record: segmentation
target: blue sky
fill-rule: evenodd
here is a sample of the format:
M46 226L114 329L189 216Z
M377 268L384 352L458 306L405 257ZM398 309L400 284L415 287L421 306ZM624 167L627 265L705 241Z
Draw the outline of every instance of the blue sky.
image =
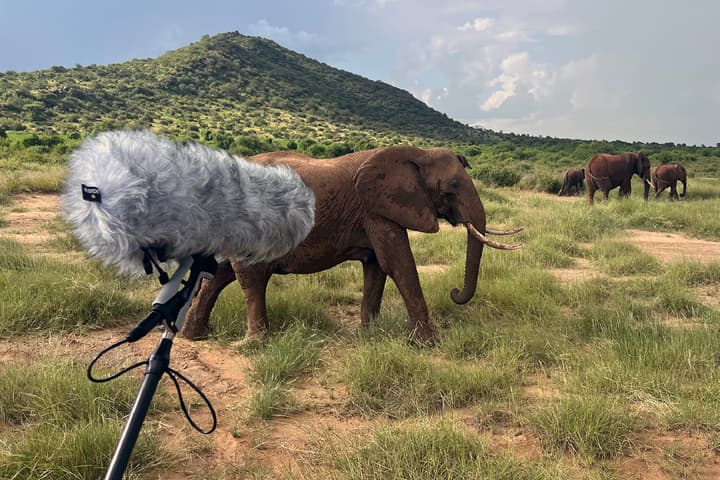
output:
M225 0L66 1L0 0L0 70L31 71L58 65L66 66L115 63L137 58L155 57L200 39L204 35L232 31L271 38L286 47L336 67L405 89L432 107L463 123L504 131L585 139L634 140L714 145L720 141L720 62L717 49L720 44L720 2L713 0L688 0L681 2L638 0L416 0L331 0L246 2Z

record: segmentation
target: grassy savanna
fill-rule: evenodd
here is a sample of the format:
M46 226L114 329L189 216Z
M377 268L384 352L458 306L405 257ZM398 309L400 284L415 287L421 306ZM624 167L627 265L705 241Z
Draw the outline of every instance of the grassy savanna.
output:
M262 343L235 345L245 332L245 304L237 283L225 290L213 314L211 338L203 342L176 341L172 365L197 380L219 410L218 432L207 438L192 432L171 400L172 388L165 382L135 450L131 479L385 478L594 479L657 478L717 478L720 446L720 392L718 373L720 258L712 243L686 245L687 238L720 242L720 148L620 141L588 141L506 134L471 128L429 108L407 92L324 65L267 40L230 33L206 38L160 57L104 66L55 67L38 72L0 72L0 478L94 479L102 475L139 382L138 376L102 385L90 385L83 372L92 355L122 335L145 314L158 288L155 281L119 281L110 269L86 260L61 219L17 226L19 216L33 215L22 199L60 191L68 154L87 136L113 128L148 128L181 141L198 141L242 155L289 149L320 158L386 145L448 146L470 159L491 226L526 226L517 239L525 244L523 251L485 251L477 293L469 305L453 305L448 292L462 283L466 232L445 226L435 235L410 235L424 292L441 340L434 348L419 348L407 340L406 309L393 283L388 281L381 314L366 331L358 327L363 271L351 262L315 275L273 277L268 297L272 336ZM653 163L683 162L689 173L688 195L682 202L642 201L637 178L632 199L588 206L586 198L556 198L564 168L584 166L595 153L648 152ZM631 230L680 234L670 252L650 250ZM146 358L155 339L133 345L130 357ZM112 371L126 358L111 357L105 366ZM209 415L193 408L203 426ZM671 255L673 250L689 253L689 258Z
M178 478L566 478L640 478L648 468L668 478L713 478L720 437L720 369L716 358L720 339L720 257L665 258L635 241L629 230L682 234L676 249L696 254L681 238L720 242L720 188L715 178L693 178L683 202L641 201L637 184L633 198L588 206L585 197L567 199L513 188L480 187L490 226L525 226L516 239L526 245L518 252L485 251L477 293L469 305L456 306L448 292L462 283L465 231L445 225L436 235L411 234L411 240L425 295L442 341L433 348L418 348L407 340L406 311L393 282L388 281L381 314L367 331L358 328L362 271L352 262L315 275L274 277L267 298L273 333L267 341L237 348L233 342L243 336L245 308L240 289L234 284L224 292L213 314L210 340L177 346L197 353L183 359L181 368L217 368L202 357L209 349L236 367L214 370L203 384L219 411L221 429L207 441L187 432L177 444L157 440L186 426L173 403L162 401L169 413L152 413L143 432L133 473L138 478L157 478L159 468L171 469ZM136 384L131 381L91 387L82 375L89 354L61 348L58 355L12 355L13 345L58 342L69 335L86 336L102 346L109 325L121 334L135 322L151 299L155 283L115 280L111 272L93 262L67 262L53 254L38 255L8 232L0 248L1 282L0 332L8 361L0 368L0 472L21 471L20 478L95 478L110 454ZM63 256L76 246L71 242L53 241L46 248ZM13 195L3 210L12 226ZM52 234L67 235L61 223L53 223ZM87 443L85 434L107 439Z

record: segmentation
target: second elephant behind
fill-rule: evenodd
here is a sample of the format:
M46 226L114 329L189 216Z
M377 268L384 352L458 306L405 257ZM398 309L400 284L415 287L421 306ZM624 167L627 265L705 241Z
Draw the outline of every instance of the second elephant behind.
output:
M221 263L214 279L204 281L189 312L183 333L189 338L200 338L207 334L210 313L221 291L237 277L246 296L248 324L246 337L263 336L269 328L266 306L266 289L272 274L298 274L319 272L349 260L361 261L363 270L363 293L360 315L363 326L379 313L387 275L394 281L406 305L413 337L421 343L433 343L435 336L410 245L407 230L432 233L439 230L438 218L446 219L452 225L464 225L467 230L467 246L464 283L461 289L453 289L450 293L454 303L468 303L476 289L480 262L484 245L505 249L519 248L498 243L486 237L484 233L506 234L515 232L486 231L485 211L472 179L465 170L467 160L446 149L421 149L410 147L390 147L352 153L335 159L315 160L292 152L277 152L258 155L249 160L266 164L284 164L297 171L316 197L315 223L308 237L293 251L272 262L244 265L236 261Z
M569 169L564 173L562 187L558 194L560 196L570 196L572 193L573 187L578 195L582 193L585 177L585 171L584 167L579 169Z

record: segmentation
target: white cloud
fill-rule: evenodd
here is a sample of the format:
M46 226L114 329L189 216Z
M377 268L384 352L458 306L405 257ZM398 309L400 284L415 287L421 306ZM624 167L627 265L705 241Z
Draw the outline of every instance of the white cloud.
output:
M481 105L481 109L486 112L500 108L509 98L515 96L518 80L517 76L503 74L495 80L502 85L501 89L496 91Z
M556 25L552 26L545 30L545 33L550 36L572 36L577 34L578 30L577 26L573 25Z
M447 87L443 87L435 91L434 89L428 88L423 89L414 95L419 99L425 104L432 107L437 101L441 101L449 96L449 90Z
M463 31L473 31L480 32L488 30L494 23L494 19L490 18L478 17L471 22L467 22L458 28L458 30Z
M262 19L248 27L250 34L275 40L282 44L289 46L319 42L322 41L322 37L316 34L310 33L303 30L295 32L291 31L288 27L271 25L266 19Z

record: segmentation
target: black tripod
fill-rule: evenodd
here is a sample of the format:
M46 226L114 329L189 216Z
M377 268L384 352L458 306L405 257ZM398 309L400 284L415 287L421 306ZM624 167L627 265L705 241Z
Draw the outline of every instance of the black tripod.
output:
M137 324L129 333L125 339L110 346L99 353L88 366L88 377L95 382L103 382L111 380L139 366L147 365L145 376L132 408L105 476L103 480L120 480L124 473L161 377L166 373L173 380L179 396L182 409L191 424L200 432L210 434L216 427L216 415L206 396L191 382L183 375L169 367L170 354L175 334L181 329L185 316L202 278L212 278L216 272L217 264L213 257L196 255L181 260L178 268L170 278L162 271L150 252L146 250L146 271L152 272L152 264L158 269L163 287L153 303L151 313ZM155 349L147 361L137 363L107 378L98 379L92 376L92 367L107 352L123 344L137 341L157 326L162 326L164 331ZM200 429L190 417L181 394L178 378L186 383L200 395L209 407L213 420L213 426L207 431ZM184 278L189 271L188 279Z

